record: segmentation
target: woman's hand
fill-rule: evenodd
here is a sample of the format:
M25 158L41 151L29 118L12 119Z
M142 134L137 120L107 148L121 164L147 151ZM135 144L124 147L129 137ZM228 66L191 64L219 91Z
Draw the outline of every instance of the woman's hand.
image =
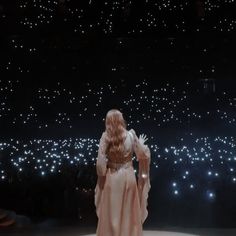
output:
M140 143L144 145L144 141L145 143L148 139L148 137L147 139L145 134L141 134L139 137L139 139Z

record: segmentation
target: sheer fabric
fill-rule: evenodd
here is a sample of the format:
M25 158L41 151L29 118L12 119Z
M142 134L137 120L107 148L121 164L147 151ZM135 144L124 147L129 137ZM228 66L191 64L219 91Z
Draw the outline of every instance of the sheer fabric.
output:
M147 145L142 144L139 140L134 130L132 129L127 132L127 136L124 144L126 152L123 157L117 157L117 162L114 157L109 157L107 154L107 144L105 140L106 131L103 133L100 139L98 154L96 165L96 169L98 177L97 183L95 189L95 198L94 202L96 207L96 212L98 220L96 235L99 236L142 236L142 226L148 215L147 204L149 190L151 188L149 175L150 169L150 150ZM136 179L132 162L133 153L135 153L139 164L138 182ZM124 160L123 164L121 160Z

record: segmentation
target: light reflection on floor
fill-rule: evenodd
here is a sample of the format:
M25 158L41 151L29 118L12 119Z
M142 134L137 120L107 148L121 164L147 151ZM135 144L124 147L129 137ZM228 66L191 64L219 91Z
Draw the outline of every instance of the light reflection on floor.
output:
M6 228L0 228L0 236L96 236L96 225L94 222L93 226L78 225L78 223L74 222L68 225L63 221L48 220L38 224L34 224L27 226L22 226ZM203 236L236 236L236 228L206 228L200 227L196 228L176 227L151 227L149 228L143 229L143 236Z
M144 231L143 234L143 236L200 236L198 235L189 234L181 233L173 232L163 231ZM96 234L90 234L88 235L81 235L84 236L96 236Z

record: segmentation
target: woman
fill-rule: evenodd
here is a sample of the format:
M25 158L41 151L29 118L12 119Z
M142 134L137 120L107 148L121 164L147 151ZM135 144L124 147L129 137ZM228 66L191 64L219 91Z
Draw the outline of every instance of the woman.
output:
M101 137L99 145L98 156L96 164L96 169L98 177L97 184L95 190L95 200L96 212L98 219L98 223L96 233L97 236L142 236L142 226L148 214L147 207L147 203L148 193L151 187L150 184L149 174L150 164L150 149L143 143L147 140L145 136L141 135L138 139L134 130L132 129L128 131L126 129L126 124L121 112L115 109L112 109L107 113L105 122L106 128ZM135 152L139 165L138 185L137 183L132 163L133 152Z

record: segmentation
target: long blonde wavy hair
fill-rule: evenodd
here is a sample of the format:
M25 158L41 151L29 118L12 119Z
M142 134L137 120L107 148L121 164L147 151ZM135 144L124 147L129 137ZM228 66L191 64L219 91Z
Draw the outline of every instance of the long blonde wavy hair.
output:
M114 156L120 155L124 153L124 142L127 134L126 131L127 124L123 117L122 113L118 110L116 109L112 109L107 112L105 123L106 129L106 141L108 144L108 148L107 153L111 155L116 155Z

